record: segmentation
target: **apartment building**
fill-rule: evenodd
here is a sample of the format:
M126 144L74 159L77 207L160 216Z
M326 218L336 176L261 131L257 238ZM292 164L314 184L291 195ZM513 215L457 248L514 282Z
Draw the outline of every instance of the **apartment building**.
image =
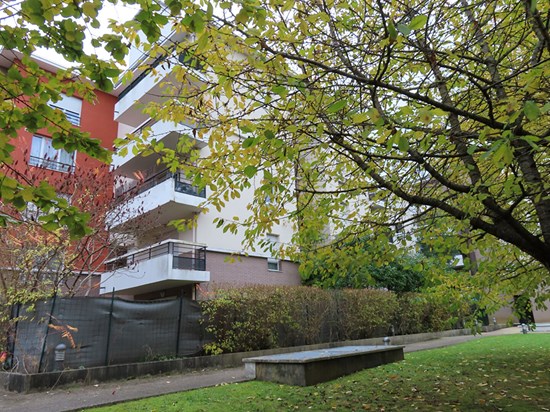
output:
M51 132L44 128L32 133L23 128L11 143L15 148L11 155L13 160L9 170L4 166L2 172L34 185L41 181L47 181L55 188L59 196L66 198L71 203L81 207L86 211L97 211L100 204L105 208L112 197L112 182L108 166L82 153L71 152L53 147ZM62 95L61 100L48 104L53 108L62 111L72 125L89 134L93 138L99 140L104 148L111 149L118 130L117 124L113 118L113 111L117 98L112 95L97 90L95 101L89 102L77 96ZM85 245L86 249L79 257L72 260L74 272L87 279L75 293L90 295L99 295L99 275L96 271L103 268L103 261L109 253L105 245L108 235L100 232L92 241ZM0 53L0 70L5 72L13 67L17 68L23 76L27 76L25 67L21 62L21 55L17 51L2 49ZM63 67L46 59L35 56L34 60L40 68L54 74ZM38 220L40 213L31 202L21 216L23 220ZM96 203L83 205L79 204L85 196L93 196ZM23 235L21 227L14 227L15 237ZM63 261L58 257L51 257L51 264ZM21 106L25 102L16 98L13 103ZM66 268L51 268L51 272L62 270L67 273ZM18 254L17 250L7 250L11 256ZM9 232L3 232L3 239L9 236ZM93 222L101 229L102 222ZM73 81L87 81L84 79L77 79ZM78 286L78 281L71 284ZM9 260L2 262L5 266ZM2 247L7 245L3 242Z
M234 234L217 229L214 219L219 218L230 220L235 216L246 217L246 206L253 196L252 189L244 191L239 199L229 201L222 211L205 210L204 206L209 194L209 188L199 190L180 171L172 172L160 163L158 155L134 153L131 145L126 155L115 155L113 161L114 172L117 177L115 192L120 200L112 223L114 236L119 236L125 241L125 248L117 258L107 261L107 270L101 276L101 294L113 293L137 299L156 299L182 295L198 299L205 298L214 287L231 287L250 284L300 285L297 263L280 259L258 248L254 251L243 249L243 233ZM208 151L207 142L193 136L193 124L155 121L143 112L143 106L152 101L161 101L163 82L173 81L170 67L134 48L130 56L129 69L133 75L133 82L118 86L115 91L118 100L114 108L114 119L118 124L118 137L123 138L128 133L139 133L146 127L150 128L149 138L163 143L165 147L175 149L180 138L192 139L194 147L204 153ZM290 243L293 232L290 225L283 223L275 226L267 240L276 244ZM193 219L197 220L194 227L185 231L177 231L170 223L174 219ZM166 43L180 42L185 34L172 33L166 29L162 37ZM141 69L145 64L154 67L156 73Z

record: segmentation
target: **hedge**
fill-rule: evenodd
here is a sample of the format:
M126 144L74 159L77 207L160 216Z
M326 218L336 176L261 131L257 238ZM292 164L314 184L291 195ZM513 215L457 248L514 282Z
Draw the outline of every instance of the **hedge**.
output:
M261 286L251 286L242 288L217 290L213 298L201 302L203 314L202 321L212 340L204 348L207 353L214 354L247 351L386 336L392 334L407 334L445 330L454 326L459 319L457 313L451 313L449 305L433 296L411 293L398 295L390 291L375 289L350 289L328 290L305 286L289 287Z

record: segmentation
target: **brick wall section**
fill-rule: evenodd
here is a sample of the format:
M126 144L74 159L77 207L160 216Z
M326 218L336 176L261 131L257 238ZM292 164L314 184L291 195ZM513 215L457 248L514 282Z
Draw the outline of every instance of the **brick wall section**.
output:
M266 258L239 256L233 256L228 254L208 251L206 258L206 270L210 272L210 282L200 284L197 291L199 298L212 287L220 286L227 287L235 287L255 284L268 285L300 285L301 281L298 271L298 264L287 261L280 261L280 267L281 271L268 271ZM233 262L225 260L233 258Z

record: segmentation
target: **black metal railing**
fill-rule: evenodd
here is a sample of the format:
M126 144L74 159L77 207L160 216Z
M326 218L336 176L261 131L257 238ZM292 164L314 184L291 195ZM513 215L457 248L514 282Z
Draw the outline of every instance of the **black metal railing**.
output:
M175 243L173 253L173 269L180 269L193 270L206 271L206 247L198 247L192 251L184 250L185 245Z
M198 270L202 271L206 270L206 247L176 242L167 242L162 244L143 249L135 253L122 256L105 264L106 271L113 271L120 268L129 267L141 262L165 255L173 255L173 269L177 269Z
M175 191L182 193L191 195L203 198L206 198L206 192L205 188L200 190L197 186L192 185L187 179L186 181L184 174L181 172L177 172L173 175L175 182Z
M39 167L45 168L51 170L62 172L69 173L73 172L75 167L74 164L65 163L52 160L35 156L30 156L29 165Z
M166 169L149 177L143 181L130 188L123 187L115 189L115 198L122 198L130 192L135 196L145 192L158 185L170 179L174 179L174 190L178 192L204 198L206 198L206 191L204 188L200 190L186 179L184 174L180 172L173 173Z
M132 134L138 136L142 134L145 128L149 127L156 123L156 120L152 118L150 118L144 122L137 127L137 128L132 131Z

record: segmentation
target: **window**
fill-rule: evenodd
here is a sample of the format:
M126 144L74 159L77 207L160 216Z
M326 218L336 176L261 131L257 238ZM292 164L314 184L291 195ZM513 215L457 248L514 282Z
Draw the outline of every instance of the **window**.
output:
M33 135L29 164L29 165L36 166L61 172L69 173L74 171L74 165L75 153L69 153L63 149L55 149L52 144L52 140L49 138L37 135Z
M36 204L31 202L27 202L27 206L25 210L21 214L22 219L26 221L38 221L40 217L47 214L43 210L38 208ZM70 205L73 197L69 194L59 193L59 192L55 194L59 198L65 199Z
M268 261L268 270L271 271L280 271L280 263L279 259L273 258L268 258L267 263Z
M277 246L279 243L279 235L269 234L267 236L267 241L269 246L270 252L272 256L267 258L267 265L268 271L280 271L280 260L277 258L273 257L274 251L274 250Z
M55 103L51 102L49 104L50 107L61 110L66 116L68 121L74 125L78 126L80 125L80 121L82 104L82 100L77 98L60 94L61 99Z

